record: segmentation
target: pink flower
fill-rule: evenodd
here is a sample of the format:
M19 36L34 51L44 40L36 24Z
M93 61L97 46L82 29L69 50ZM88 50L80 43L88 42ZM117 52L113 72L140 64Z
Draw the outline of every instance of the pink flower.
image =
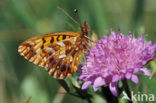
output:
M136 73L140 72L145 75L150 76L151 76L151 73L145 68L144 67L148 62L156 58L156 56L153 54L156 53L156 43L154 44L153 45L151 41L147 42L143 41L144 36L142 35L141 37L135 38L130 34L129 36L124 36L122 33L118 34L112 31L110 36L105 36L95 43L95 47L91 47L91 48L88 53L87 57L87 61L82 67L82 72L80 75L79 80L84 81L83 86L82 84L82 89L86 89L90 86L92 85L95 92L101 86L108 84L111 91L113 95L117 96L118 94L116 83L116 82L125 78L128 79L132 80L136 85L139 81L137 76Z

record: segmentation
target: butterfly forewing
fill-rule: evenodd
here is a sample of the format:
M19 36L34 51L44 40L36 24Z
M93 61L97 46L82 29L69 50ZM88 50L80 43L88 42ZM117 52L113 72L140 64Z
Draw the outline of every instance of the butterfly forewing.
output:
M45 68L49 73L51 75L55 78L62 79L63 79L70 76L75 72L76 72L79 62L79 61L81 57L82 49L80 49L81 45L81 42L80 33L72 32L58 32L60 33L55 33L47 34L40 36L35 37L24 42L20 45L18 50L20 53L22 55L31 62L32 62L37 65Z

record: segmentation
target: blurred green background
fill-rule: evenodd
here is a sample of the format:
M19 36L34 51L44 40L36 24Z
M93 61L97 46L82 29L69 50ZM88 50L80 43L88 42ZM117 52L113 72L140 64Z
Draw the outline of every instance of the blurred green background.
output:
M0 103L24 103L29 96L33 96L32 97L29 103L87 103L87 101L71 95L65 93L60 86L59 82L51 77L43 68L35 66L35 65L29 62L19 55L17 51L18 47L22 42L31 37L43 34L52 32L65 31L79 31L79 26L71 20L59 10L56 8L59 6L63 8L77 21L77 16L73 13L73 9L78 8L81 22L87 21L90 26L92 32L93 31L100 37L109 33L111 27L116 32L119 26L122 33L128 34L130 31L137 36L142 34L146 34L146 40L152 40L152 42L156 42L156 0L0 0ZM155 73L156 69L156 62L153 61L147 66L153 74L152 78L150 79L142 75L138 76L140 81L138 85L136 85L129 81L129 85L131 85L131 90L136 91L137 93L138 89L141 93L154 94L156 99L156 77ZM105 99L98 95L93 93L93 102L98 103L104 103ZM120 99L119 100L120 103L124 103L126 102Z

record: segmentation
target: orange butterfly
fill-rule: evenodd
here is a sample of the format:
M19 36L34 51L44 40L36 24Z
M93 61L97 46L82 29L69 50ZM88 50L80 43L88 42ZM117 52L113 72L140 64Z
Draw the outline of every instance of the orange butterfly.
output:
M44 67L49 74L55 78L60 79L65 79L65 78L70 76L74 73L76 72L82 53L87 50L87 49L89 45L89 38L86 36L88 36L89 28L88 24L85 21L83 26L80 26L81 30L81 32L80 33L67 31L68 32L59 32L46 34L29 39L21 44L18 49L18 52L28 60L39 66Z

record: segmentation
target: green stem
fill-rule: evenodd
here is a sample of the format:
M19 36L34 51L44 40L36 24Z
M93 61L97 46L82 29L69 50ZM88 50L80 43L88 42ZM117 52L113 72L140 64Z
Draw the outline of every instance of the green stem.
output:
M130 102L131 98L131 93L129 88L128 83L126 79L125 79L121 81L123 82L123 87L126 93L130 99L129 101L128 99L128 103L133 103L131 100Z
M108 86L106 87L102 87L102 95L106 100L108 103L118 103L118 98L113 95Z

